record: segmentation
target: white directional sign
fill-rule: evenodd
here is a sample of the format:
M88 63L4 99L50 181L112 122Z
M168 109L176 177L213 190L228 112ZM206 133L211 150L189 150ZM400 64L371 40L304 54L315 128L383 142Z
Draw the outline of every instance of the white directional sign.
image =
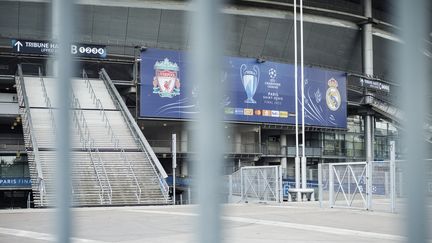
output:
M389 91L390 93L390 85L384 83L379 81L371 80L363 78L360 78L360 82L361 86L374 89L377 90L384 91L388 93Z
M17 51L18 52L20 52L22 46L23 46L21 42L20 41L16 41L14 45L15 47L16 45Z
M16 53L29 54L33 54L46 55L55 54L60 47L57 43L50 41L21 40L13 39L11 43L13 49ZM86 57L103 58L107 57L106 46L101 45L85 44L79 43L75 43L70 45L71 54L74 56Z

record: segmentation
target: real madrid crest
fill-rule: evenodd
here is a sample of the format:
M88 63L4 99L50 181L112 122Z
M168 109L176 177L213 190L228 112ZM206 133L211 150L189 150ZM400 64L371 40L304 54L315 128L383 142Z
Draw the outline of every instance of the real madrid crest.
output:
M153 81L153 93L157 94L161 97L166 97L171 98L180 94L180 81L178 77L178 73L179 69L177 63L170 62L168 58L165 58L164 61L156 62L154 66L155 74Z
M339 91L337 87L338 87L338 82L334 78L330 78L332 79L328 80L328 86L329 86L326 93L326 103L329 109L333 111L334 111L338 110L341 104L341 96Z

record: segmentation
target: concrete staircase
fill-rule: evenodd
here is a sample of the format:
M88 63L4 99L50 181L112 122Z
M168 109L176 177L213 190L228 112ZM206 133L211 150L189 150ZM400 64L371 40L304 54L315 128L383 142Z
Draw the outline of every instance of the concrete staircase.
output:
M137 127L133 119L105 71L102 71L100 79L88 79L84 72L82 79L72 79L72 85L73 89L72 98L71 132L72 192L74 206L119 205L169 204L168 187L165 181L166 174L147 142ZM19 67L19 75L16 79L20 111L23 118L23 125L25 144L28 153L29 163L35 206L40 207L55 206L55 163L62 163L56 159L55 145L56 109L52 104L56 104L55 78L23 76Z

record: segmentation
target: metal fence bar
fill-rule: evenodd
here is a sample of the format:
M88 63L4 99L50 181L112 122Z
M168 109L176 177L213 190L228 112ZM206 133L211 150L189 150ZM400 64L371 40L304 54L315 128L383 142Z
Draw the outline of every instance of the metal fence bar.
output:
M334 205L334 183L333 168L333 164L329 164L329 207L333 207Z
M278 172L279 170L279 177L276 179L280 182L278 183L279 189L279 198L278 202L282 203L283 201L283 184L282 180L283 176L282 167L277 167L279 168Z
M222 0L216 0L209 1L205 0L194 0L191 6L194 11L190 13L191 39L190 43L191 51L190 61L194 64L194 68L190 71L191 79L199 91L198 101L200 105L200 112L196 117L197 122L193 124L195 132L194 135L194 141L198 149L195 163L196 167L197 177L196 186L198 190L199 211L197 236L198 242L207 243L216 243L221 242L221 224L220 220L221 210L220 204L221 200L220 195L222 178L221 174L224 148L220 145L224 143L223 110L220 104L220 97L222 97L223 89L220 80L223 48L222 39L222 29L223 18L220 12Z
M405 124L406 132L404 138L407 154L407 162L405 167L406 173L406 181L408 200L406 214L406 226L408 242L414 242L419 243L426 242L428 222L428 209L424 203L427 202L425 194L425 165L424 160L428 151L423 138L424 131L423 126L426 119L426 115L430 110L430 101L428 97L430 77L428 76L430 68L430 62L424 54L426 40L424 38L429 35L430 20L427 15L430 13L430 0L419 0L417 1L397 1L397 17L398 25L401 29L401 39L404 43L396 49L397 57L395 59L394 76L401 85L401 91L397 97L400 98L401 106L405 115ZM415 93L415 100L411 95Z
M53 0L53 27L54 39L58 39L59 45L64 47L57 50L58 83L56 92L59 96L58 100L59 104L53 106L58 107L58 124L56 133L57 155L56 192L57 220L56 224L57 228L57 241L64 243L70 242L71 230L71 214L70 210L71 202L71 161L70 157L71 153L70 149L71 145L69 128L71 123L70 115L71 79L73 69L73 65L70 48L65 48L70 46L75 34L74 21L75 5L73 0Z
M318 183L319 203L321 209L323 205L322 206L323 200L323 186L322 169L322 164L320 164L322 163L318 164Z
M250 200L253 201L263 201L282 202L283 198L282 183L282 170L280 166L251 166L247 167L243 167L231 175L230 185L227 188L233 191L228 194L231 195L240 196L242 201Z
M395 210L396 204L396 189L395 191L396 185L396 181L395 174L396 176L395 155L395 143L394 141L390 141L390 192L391 208L391 212L394 213L395 213L396 209Z
M329 193L329 203L330 207L362 208L367 210L367 194L365 197L364 189L365 175L368 168L368 163L364 162L360 163L333 163L329 164L329 181L328 179L329 187L328 189ZM320 165L318 173L318 185L320 196L320 205L322 205L324 188L322 169L322 165ZM359 207L359 202L363 206Z
M368 210L372 210L372 202L373 197L372 195L373 191L372 187L373 187L372 181L373 182L372 174L373 170L373 161L368 161L366 164L366 209Z

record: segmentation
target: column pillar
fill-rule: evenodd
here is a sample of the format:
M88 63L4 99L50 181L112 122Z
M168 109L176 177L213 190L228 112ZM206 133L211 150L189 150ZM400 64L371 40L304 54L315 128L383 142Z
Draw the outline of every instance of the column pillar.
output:
M181 134L180 139L180 151L183 153L187 153L188 151L188 134L187 130L182 130L180 136Z
M241 133L239 132L235 132L234 137L234 143L235 153L239 153L243 152L241 150L241 140L242 142Z
M181 175L184 176L188 176L188 164L187 160L183 159L181 163Z
M362 38L363 48L362 52L363 64L363 73L367 75L373 76L373 43L372 26L372 22L368 20L362 27ZM365 144L366 160L369 161L373 161L373 131L372 127L373 123L373 116L367 113L364 117ZM372 0L364 0L363 4L365 17L372 18ZM364 94L367 95L367 90Z
M287 153L286 155L287 149L287 135L283 134L281 134L280 137L281 153L282 155L281 162L282 176L285 177L286 177L287 173Z

